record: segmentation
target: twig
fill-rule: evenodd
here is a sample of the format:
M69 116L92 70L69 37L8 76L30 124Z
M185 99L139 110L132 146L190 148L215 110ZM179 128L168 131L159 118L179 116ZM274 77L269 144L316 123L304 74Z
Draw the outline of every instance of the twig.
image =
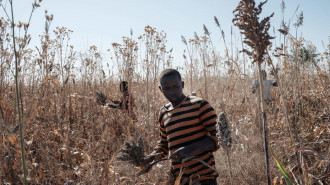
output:
M24 176L24 184L27 185L27 181L26 176L27 174L25 162L24 145L23 126L20 109L20 97L18 81L18 77L19 73L18 68L18 54L16 49L15 34L14 14L13 11L13 4L12 0L9 0L11 8L11 12L12 20L11 22L12 26L12 31L13 43L15 59L15 82L16 88L17 108L19 120L19 128L20 138L21 152L22 168Z
M302 147L298 149L297 148L297 153L299 151L312 153L321 159L327 162L328 163L330 163L330 160L328 159L324 156L315 151L314 150L307 147Z
M9 21L12 22L12 21L9 16L4 6L2 4L1 6L5 13Z
M184 158L182 162L184 162L182 163L189 161L190 160L194 160L198 161L208 167L212 169L219 174L221 173L216 169L208 164L202 160L197 158L196 156L191 156L193 157L189 157L185 159Z
M153 166L158 163L165 160L170 160L168 158L165 158L161 159L154 161L146 166L146 167L139 172L136 176L139 176L149 172L151 170L152 166Z
M229 172L230 178L230 184L233 185L232 171L231 166L231 162L229 152L230 149L227 149L226 152L227 157L228 161Z

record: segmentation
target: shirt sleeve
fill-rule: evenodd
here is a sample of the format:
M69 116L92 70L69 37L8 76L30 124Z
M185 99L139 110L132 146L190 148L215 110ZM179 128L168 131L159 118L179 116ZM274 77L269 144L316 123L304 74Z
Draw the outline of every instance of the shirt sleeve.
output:
M160 154L160 158L164 158L168 156L168 144L166 130L164 126L164 123L162 117L163 117L162 114L163 114L162 111L159 111L159 116L158 120L159 126L159 139L157 143L157 146L155 147L155 151Z
M271 84L273 87L275 83L276 85L277 81L273 80L271 80Z
M253 90L258 88L259 87L259 83L258 80L254 80L251 87L252 89Z
M216 144L216 149L215 151L219 149L220 147L219 143L219 139L217 136L218 131L217 130L216 125L216 121L217 117L214 108L206 101L202 101L200 108L200 115L199 113L200 120L205 129L208 131L208 136L214 140Z

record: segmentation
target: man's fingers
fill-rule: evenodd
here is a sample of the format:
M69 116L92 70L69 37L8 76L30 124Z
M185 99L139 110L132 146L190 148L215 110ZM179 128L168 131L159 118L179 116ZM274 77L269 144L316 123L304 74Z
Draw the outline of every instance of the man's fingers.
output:
M179 150L178 152L178 150L176 151L169 156L169 159L177 159L178 157Z
M169 156L169 159L173 159L179 161L181 161L186 158L191 156L189 152L188 152L186 148L183 147L179 149Z
M185 157L181 154L183 153L178 152L174 152L173 154L169 156L169 159L172 159L180 161L180 160L184 158Z

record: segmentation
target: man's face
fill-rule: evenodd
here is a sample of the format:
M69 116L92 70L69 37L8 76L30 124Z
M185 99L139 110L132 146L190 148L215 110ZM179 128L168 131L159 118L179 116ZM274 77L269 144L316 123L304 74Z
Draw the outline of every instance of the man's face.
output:
M181 103L178 101L180 101L183 94L183 92L182 90L184 86L184 83L180 81L178 77L173 75L171 76L166 76L161 79L159 88L166 98L173 104Z

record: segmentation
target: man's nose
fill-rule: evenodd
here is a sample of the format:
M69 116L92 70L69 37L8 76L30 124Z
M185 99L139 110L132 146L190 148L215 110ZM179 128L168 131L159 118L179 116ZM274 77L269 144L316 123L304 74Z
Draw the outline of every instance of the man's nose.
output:
M175 94L175 89L173 88L174 89L170 89L169 92L171 94Z

